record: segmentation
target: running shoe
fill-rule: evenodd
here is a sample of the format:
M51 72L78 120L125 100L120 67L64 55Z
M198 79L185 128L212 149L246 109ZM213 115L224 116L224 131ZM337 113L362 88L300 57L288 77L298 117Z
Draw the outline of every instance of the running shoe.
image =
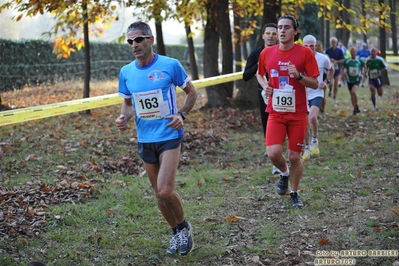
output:
M304 152L302 156L303 161L305 162L311 158L312 154L308 148L305 148Z
M302 201L301 201L300 197L297 192L291 192L290 195L291 202L294 208L295 207L302 207L303 205Z
M190 223L188 223L188 227L181 230L178 230L178 233L180 242L178 248L180 255L186 255L190 253L193 249L194 248L194 244L192 236L192 227Z
M309 151L311 152L312 156L318 156L319 154L318 141L310 143Z
M166 249L167 254L173 255L178 252L178 248L180 244L180 235L176 233L177 234L172 234L172 237L170 241L170 246Z
M277 193L280 195L285 195L288 189L288 182L289 176L282 176L280 173L280 178L278 182L277 189Z

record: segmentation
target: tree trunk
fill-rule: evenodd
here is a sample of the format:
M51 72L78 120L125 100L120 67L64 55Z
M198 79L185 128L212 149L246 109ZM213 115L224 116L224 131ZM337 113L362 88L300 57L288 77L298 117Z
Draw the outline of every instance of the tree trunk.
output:
M236 12L234 15L234 46L235 72L239 72L243 69L242 68L244 62L242 61L241 44L241 32L240 28L241 24L241 18Z
M398 55L398 51L397 36L398 38L397 30L398 30L396 21L397 17L396 15L397 9L396 4L397 6L397 0L390 0L389 2L391 9L390 17L392 33L391 35L392 43L392 47L393 53L396 57Z
M162 22L155 22L156 35L157 49L157 53L161 55L166 55L166 51L163 37Z
M204 71L204 77L206 78L220 75L218 65L219 36L217 18L217 1L209 1L206 5L207 18L204 33L204 55L203 59ZM225 104L227 100L227 96L225 92L221 86L216 85L206 87L206 92L208 101L204 108L212 108L221 106Z
M82 5L83 15L84 24L83 28L84 34L84 64L85 68L84 81L84 87L83 98L89 98L90 96L90 92L91 66L90 53L89 32L89 26L88 15L87 2L83 1ZM84 113L86 114L90 114L90 110L85 110Z
M340 38L345 46L348 47L348 44L350 36L350 31L347 29L342 29L341 36ZM342 14L342 18L344 22L350 25L351 23L350 17L347 11L343 9ZM349 10L351 7L351 0L344 0L344 6L348 8Z
M322 45L326 45L325 40L325 23L324 16L325 15L322 15L319 20L320 24L320 33L318 39L319 40L324 44ZM324 6L323 9L323 14L324 14L325 10Z
M229 14L229 0L218 0L218 15L219 33L221 41L222 47L222 74L228 74L233 73L233 48L232 39L231 26ZM229 82L221 84L224 88L226 94L228 98L233 99L234 82Z
M273 0L275 1L269 0L264 0L262 23L261 28L267 23L273 23L277 24L278 19L281 15L281 0ZM262 37L262 33L260 33L259 36L257 43L257 47L263 46L264 42L264 41Z
M380 39L380 45L381 57L386 58L386 31L385 26L381 26L379 27ZM388 76L387 71L382 71L382 77L384 85L390 85L390 82ZM381 18L382 14L383 11L380 11L380 22L385 22L385 20ZM384 4L384 0L378 0L378 2L380 6L383 4Z
M361 0L361 8L362 12L361 10L363 16L366 17L367 13L366 15L365 4L365 0ZM366 42L367 44L367 33L363 33L363 42Z
M195 49L193 41L191 34L191 27L186 24L185 27L186 31L186 35L188 47L188 51L189 63L190 61L189 67L191 71L192 80L197 80L199 79L198 70L195 53Z
M235 68L235 72L241 72L243 68L244 64L243 58L241 52L241 26L241 18L236 12L234 15L234 37L235 43L234 41L235 47L235 63L236 61ZM235 86L238 90L238 92L242 91L245 87L245 83L243 79L242 79L235 81ZM235 104L237 103L235 100ZM234 10L236 10L235 7Z
M245 40L243 40L243 42L241 46L242 50L242 58L246 59L249 55L248 48L248 42ZM245 19L246 18L242 19L241 20L240 28L245 28L246 22L245 23Z
M325 38L324 47L325 49L329 47L330 47L330 40L329 42L331 34L330 31L330 20L326 20L328 21L325 21L325 25L326 31Z
M338 40L342 40L343 30L343 28L336 28L336 32L335 36ZM339 10L336 12L338 13L337 17L343 19L343 12L345 11L337 9ZM342 5L343 0L340 0L338 1L339 5Z

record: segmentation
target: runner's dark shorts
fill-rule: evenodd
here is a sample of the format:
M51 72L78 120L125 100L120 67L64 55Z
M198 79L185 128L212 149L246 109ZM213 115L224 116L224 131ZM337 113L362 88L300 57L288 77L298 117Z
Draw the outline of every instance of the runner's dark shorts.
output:
M310 100L308 100L308 103L309 107L316 106L320 109L323 101L323 97L316 97Z
M360 82L361 81L358 81L354 83L347 83L348 85L348 90L351 91L353 87L353 86L357 85L355 86L359 86Z
M182 138L176 138L178 139L174 139L166 141L150 143L138 143L138 151L141 157L145 163L151 164L155 164L159 162L159 157L163 152L177 148L181 144L182 140Z
M381 77L380 77L373 79L369 79L369 84L370 84L376 87L377 88L383 86L383 82Z

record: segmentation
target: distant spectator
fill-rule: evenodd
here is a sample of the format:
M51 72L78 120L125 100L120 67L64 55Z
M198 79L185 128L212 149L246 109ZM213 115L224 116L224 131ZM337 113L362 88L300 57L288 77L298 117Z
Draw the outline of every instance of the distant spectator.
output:
M343 51L344 55L346 54L347 50L347 49L344 45L342 41L343 40L339 40L338 45L339 48Z
M3 155L3 151L0 147L0 159L2 159Z
M365 42L364 41L361 45L361 47L357 52L357 56L361 59L366 62L368 58L369 58L371 54L370 51L367 47L367 43ZM361 79L360 86L363 87L364 87L364 84L365 76L362 76Z
M330 40L330 47L326 49L326 53L330 58L332 64L333 62L335 71L333 81L328 84L329 90L328 96L332 97L331 96L331 92L333 86L333 100L335 104L336 102L336 98L338 90L338 82L340 79L340 67L344 60L344 54L342 50L337 46L338 42L337 38L335 37L331 37Z

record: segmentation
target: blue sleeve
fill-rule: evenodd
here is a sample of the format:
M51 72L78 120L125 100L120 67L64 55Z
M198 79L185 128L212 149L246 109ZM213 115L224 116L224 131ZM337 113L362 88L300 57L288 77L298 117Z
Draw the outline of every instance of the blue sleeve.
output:
M119 75L118 90L118 95L124 98L131 98L131 93L128 89L126 85L126 80L124 76L124 68L122 68Z
M173 76L172 74L173 83L178 86L182 88L184 88L187 81L188 76L184 68L181 63L177 60L176 59L174 64L173 71Z

